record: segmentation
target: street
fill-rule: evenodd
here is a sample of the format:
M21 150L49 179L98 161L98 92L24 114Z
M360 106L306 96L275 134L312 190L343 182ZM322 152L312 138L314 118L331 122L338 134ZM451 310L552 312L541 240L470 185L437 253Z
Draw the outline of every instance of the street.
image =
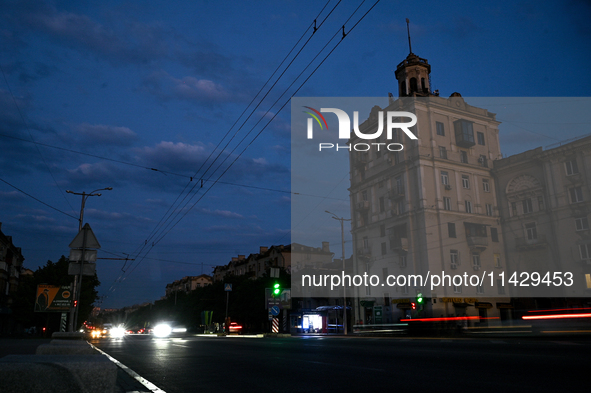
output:
M93 344L166 392L257 392L266 391L289 392L351 392L409 390L448 392L476 391L480 392L587 391L588 359L591 341L578 339L550 340L508 338L496 339L429 339L322 337L264 338L196 337L157 339L146 336L128 336L122 339L92 340Z

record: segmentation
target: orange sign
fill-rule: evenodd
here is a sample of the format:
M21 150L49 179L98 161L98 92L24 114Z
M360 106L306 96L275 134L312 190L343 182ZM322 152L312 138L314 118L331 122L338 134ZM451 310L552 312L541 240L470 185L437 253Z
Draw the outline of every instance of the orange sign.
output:
M70 286L39 285L38 284L34 312L69 312L71 305L71 290Z

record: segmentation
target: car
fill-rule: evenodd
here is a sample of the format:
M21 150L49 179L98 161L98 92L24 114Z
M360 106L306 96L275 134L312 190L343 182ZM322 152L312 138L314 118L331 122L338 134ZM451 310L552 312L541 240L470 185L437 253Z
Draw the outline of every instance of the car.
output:
M241 334L242 330L242 326L235 322L231 322L229 326L229 333L232 334Z
M161 321L163 322L156 323L151 331L151 332L155 337L162 338L173 336L181 336L185 335L187 331L186 327L185 327L174 322L168 321Z

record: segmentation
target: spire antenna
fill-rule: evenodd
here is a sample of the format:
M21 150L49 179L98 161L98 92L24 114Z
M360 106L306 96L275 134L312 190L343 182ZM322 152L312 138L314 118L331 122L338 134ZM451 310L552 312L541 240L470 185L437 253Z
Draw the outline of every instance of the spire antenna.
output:
M411 40L409 26L409 22L410 22L408 18L406 18L407 30L409 46L409 50L412 55L412 53Z

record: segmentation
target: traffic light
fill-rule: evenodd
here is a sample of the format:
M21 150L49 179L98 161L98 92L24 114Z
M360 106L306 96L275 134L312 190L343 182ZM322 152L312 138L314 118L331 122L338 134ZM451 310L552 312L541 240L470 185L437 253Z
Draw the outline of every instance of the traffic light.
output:
M411 302L411 308L412 310L416 310L417 304L415 302Z
M422 296L422 293L418 293L416 299L416 303L420 304L421 305L423 304L424 300Z
M78 303L78 301L76 300L74 300L74 308L76 308Z
M281 293L281 285L277 282L275 282L273 288L272 292L273 296L279 296Z

